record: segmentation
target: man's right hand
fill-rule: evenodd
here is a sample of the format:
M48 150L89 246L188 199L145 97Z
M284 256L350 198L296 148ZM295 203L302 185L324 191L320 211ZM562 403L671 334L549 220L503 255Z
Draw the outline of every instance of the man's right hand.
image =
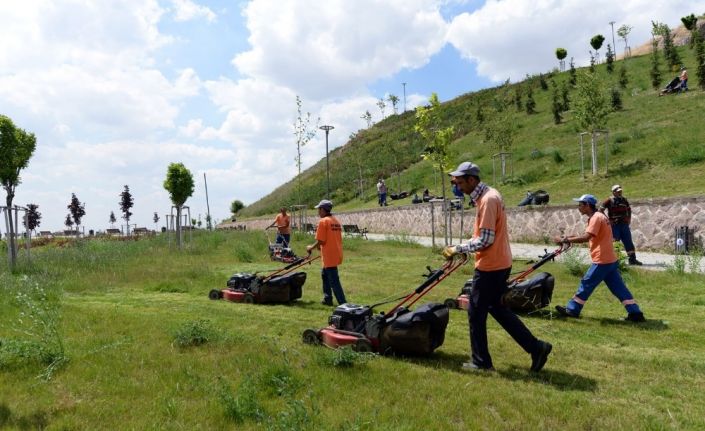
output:
M449 260L453 258L455 255L459 254L459 252L456 247L457 246L449 245L451 246L447 246L443 249L442 254L444 258Z

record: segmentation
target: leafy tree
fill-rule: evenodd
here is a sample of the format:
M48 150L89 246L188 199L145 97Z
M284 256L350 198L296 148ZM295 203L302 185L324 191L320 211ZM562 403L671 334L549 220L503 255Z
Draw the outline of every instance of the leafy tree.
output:
M621 88L626 88L629 81L625 62L622 62L620 67L619 74L619 81L618 81Z
M36 204L30 203L26 205L27 210L26 217L26 222L23 218L23 224L25 228L29 231L33 231L40 226L42 215L38 210L39 206Z
M386 118L385 117L385 111L386 105L383 98L380 98L376 104L379 108L381 112L382 119Z
M163 185L165 189L169 192L171 202L177 208L176 223L176 229L177 243L180 249L182 245L181 232L181 214L182 208L187 199L193 194L194 188L194 181L191 172L181 163L172 163L168 166L167 175Z
M553 81L552 100L552 106L551 110L553 115L554 123L556 124L560 124L562 120L562 104L560 98L559 91L557 85Z
M540 88L545 91L548 90L548 84L543 73L540 73L539 76L539 80Z
M116 217L113 211L111 211L110 214L109 218L109 222L112 228L114 225L116 221Z
M628 36L631 31L633 27L626 24L620 26L617 31L618 36L624 41L625 48L624 51L624 57L625 59L630 56L630 50L628 44ZM616 51L616 46L615 49Z
M85 205L79 201L79 200L75 194L76 193L72 193L71 200L67 208L72 216L74 223L76 227L76 233L78 236L78 230L82 218L85 214Z
M421 155L424 160L429 160L438 171L441 177L443 199L446 195L445 184L445 172L449 164L449 147L453 137L454 130L453 126L442 127L441 110L442 108L437 95L434 91L429 100L430 106L421 106L416 109L416 122L414 128L415 131L420 134L426 143L426 147Z
M623 105L620 91L616 88L614 86L611 90L611 105L614 111L618 111L623 109Z
M607 45L606 60L606 68L609 73L612 73L614 70L614 63L615 55L611 48L610 44Z
M681 63L681 59L673 43L673 40L670 28L667 24L652 21L652 33L662 37L664 48L664 56L668 65L671 70L677 70Z
M658 49L658 41L654 37L652 40L652 45L651 64L650 75L652 87L657 90L659 89L662 79L660 69L660 61Z
M518 84L516 87L515 85L514 101L515 107L516 105L516 110L519 112L523 110L522 93L522 87Z
M593 36L590 41L590 44L595 51L595 62L599 61L599 50L602 46L604 42L605 39L603 35L599 34Z
M209 213L207 216L206 214L206 225L208 230L212 230L212 219Z
M368 109L360 118L361 118L366 121L367 125L367 128L370 128L372 125L372 116Z
M397 112L397 105L399 101L399 99L396 95L392 94L389 94L387 99L392 105L393 108L393 112L396 116Z
M529 82L527 93L527 99L525 103L526 111L527 114L530 115L536 113L535 106L536 108L536 103L533 97L533 91L532 86Z
M482 125L484 121L484 114L483 110L482 103L478 103L476 109L475 115L475 119L478 125Z
M245 205L239 200L235 200L231 202L230 208L230 212L234 215L236 215L239 211L245 207Z
M120 200L119 204L121 211L123 214L122 218L126 221L127 228L126 231L126 235L130 236L129 223L130 219L133 214L130 210L134 204L134 200L129 190L129 186L125 185L123 190L120 194Z
M574 115L577 120L580 127L587 131L594 132L605 126L606 118L610 111L607 105L605 94L595 73L585 72L579 75L573 109Z
M567 54L567 50L564 48L559 47L558 49L557 47L555 52L556 56L559 61L559 68L562 72L565 68L565 63L564 59L566 58Z
M485 140L494 144L494 147L500 155L501 180L504 181L506 173L506 157L503 153L511 152L516 130L515 122L513 116L508 108L509 103L505 86L505 90L501 90L493 102L494 111L485 125L484 134Z
M573 58L572 56L569 64L570 68L569 71L570 77L569 81L571 85L571 86L575 86L577 81L576 80L576 71Z
M29 161L36 148L36 136L32 133L28 133L24 130L16 127L10 118L0 114L0 181L6 193L6 199L5 201L7 208L11 208L15 194L16 188L21 182L20 171L28 166ZM10 258L10 268L14 269L17 256L14 227L14 223L12 217L12 212L8 211L9 228L7 233L8 239L8 251Z
M297 192L299 200L301 199L301 167L302 163L301 152L302 148L317 134L318 126L321 118L317 118L313 127L311 124L311 115L309 111L304 115L302 112L302 103L301 99L297 94L296 98L297 112L297 117L294 123L294 133L296 141L297 153L295 160L297 167L298 174L297 177Z
M569 90L569 86L567 82L563 81L561 85L561 94L562 104L561 108L564 112L569 110L570 108Z
M72 230L72 226L74 225L74 221L73 221L70 213L66 215L66 220L65 218L64 224L67 228L67 230Z
M699 31L695 31L695 54L697 65L696 76L697 74L699 80L698 84L701 89L705 91L705 42L702 36Z
M697 28L697 18L694 14L690 14L690 15L680 18L685 28L691 32L690 45L691 50L695 47Z

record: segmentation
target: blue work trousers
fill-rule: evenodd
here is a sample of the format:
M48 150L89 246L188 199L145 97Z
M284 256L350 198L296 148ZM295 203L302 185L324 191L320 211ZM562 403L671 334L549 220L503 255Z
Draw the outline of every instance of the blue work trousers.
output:
M572 299L568 301L567 308L569 312L575 315L579 315L584 305L599 284L604 281L613 295L619 299L626 309L628 313L637 313L641 311L628 288L625 284L620 274L618 267L618 262L607 264L592 264L582 279L576 293Z
M334 295L338 303L342 304L346 303L345 295L339 279L338 268L336 267L331 267L327 268L323 268L321 274L322 274L324 301L328 302L332 302L332 296Z
M625 250L628 254L634 254L635 250L635 247L633 243L631 232L629 224L625 223L617 223L611 225L613 237L614 241L620 241L623 243Z

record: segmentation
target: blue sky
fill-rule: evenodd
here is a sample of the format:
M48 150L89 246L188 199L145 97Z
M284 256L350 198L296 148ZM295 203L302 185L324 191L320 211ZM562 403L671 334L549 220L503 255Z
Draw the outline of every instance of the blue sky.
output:
M461 0L209 0L35 0L28 2L3 1L0 26L0 113L13 119L16 125L37 134L38 146L17 190L16 204L38 203L43 214L42 230L61 230L72 192L85 204L87 213L82 222L86 229L105 230L111 210L119 217L118 196L127 183L136 201L130 223L151 228L154 211L162 218L172 208L162 184L169 162L183 162L194 174L197 189L188 204L194 217L207 214L203 176L207 173L211 213L216 221L229 217L229 203L236 198L250 204L296 174L293 124L296 118L295 96L302 97L304 111L335 127L330 136L331 148L343 145L350 134L367 126L361 115L368 110L378 122L382 115L375 102L393 93L402 100L405 81L408 110L426 102L433 91L442 101L510 79L517 82L527 74L547 71L556 66L555 47L564 47L579 66L587 63L590 37L601 32L611 42L610 21L633 26L629 41L632 48L648 41L652 19L677 27L682 15L705 12L705 0L688 1L536 0L469 1ZM303 150L304 169L325 156L324 133L320 133ZM617 41L619 53L624 43Z

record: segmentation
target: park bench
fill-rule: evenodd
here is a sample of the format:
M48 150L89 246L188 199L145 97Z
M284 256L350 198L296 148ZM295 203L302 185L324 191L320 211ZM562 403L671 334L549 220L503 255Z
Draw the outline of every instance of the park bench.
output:
M109 235L121 235L122 233L120 229L113 228L110 228L106 229L106 234Z
M343 230L346 237L348 236L352 237L356 236L368 239L367 236L368 231L367 228L360 229L357 224L343 224Z

